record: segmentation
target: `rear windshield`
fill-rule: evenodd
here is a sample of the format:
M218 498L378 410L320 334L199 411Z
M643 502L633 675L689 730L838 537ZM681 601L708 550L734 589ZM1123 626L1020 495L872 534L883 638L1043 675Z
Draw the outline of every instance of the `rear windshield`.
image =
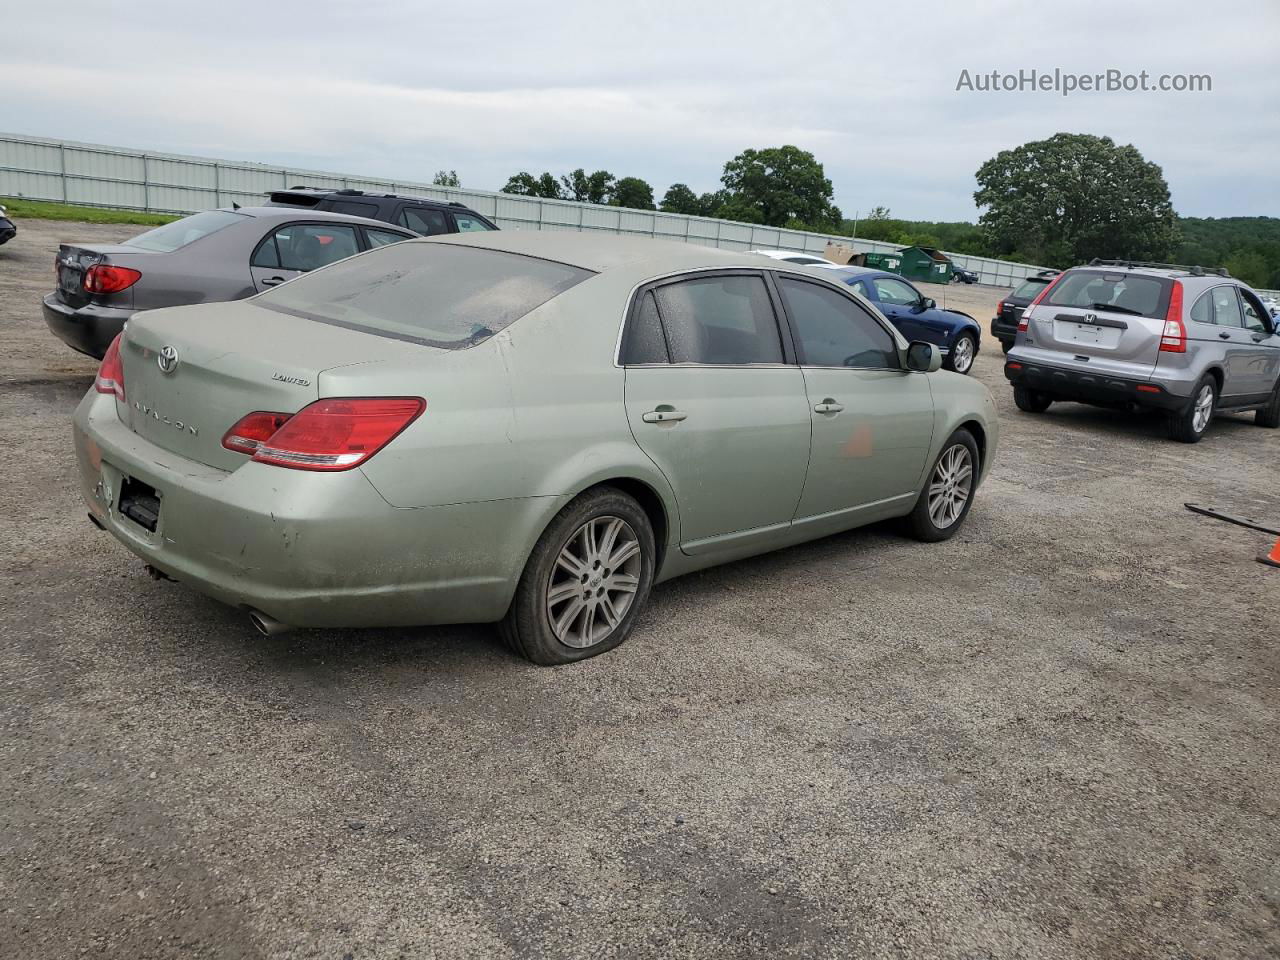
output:
M192 215L143 233L124 242L128 245L149 251L166 253L175 251L211 234L247 219L245 215L225 211L215 210Z
M1037 277L1025 279L1011 294L1011 298L1017 298L1031 300L1038 296L1045 285L1051 282L1051 278L1042 278Z
M1106 310L1151 318L1163 318L1167 310L1171 281L1167 278L1093 270L1073 270L1064 275L1049 293L1044 303L1059 306Z
M407 242L381 248L316 271L256 297L257 305L317 321L446 349L464 348L478 344L543 304L593 275L591 271L557 262L486 249L440 243Z

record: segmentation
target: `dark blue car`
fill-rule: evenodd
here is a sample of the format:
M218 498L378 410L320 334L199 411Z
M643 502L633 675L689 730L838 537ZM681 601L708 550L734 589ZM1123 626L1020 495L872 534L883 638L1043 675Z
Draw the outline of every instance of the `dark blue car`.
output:
M938 308L935 301L922 295L911 283L893 273L862 267L847 267L837 270L823 270L823 277L844 282L875 305L908 340L921 340L937 345L942 353L944 367L963 375L970 372L980 344L981 328L973 318L963 312Z

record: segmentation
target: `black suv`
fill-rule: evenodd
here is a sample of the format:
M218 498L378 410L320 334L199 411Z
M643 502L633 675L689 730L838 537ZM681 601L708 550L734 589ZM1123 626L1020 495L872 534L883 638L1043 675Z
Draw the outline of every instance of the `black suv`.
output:
M355 189L332 190L300 186L270 193L268 206L292 206L347 214L400 225L424 236L461 232L498 230L498 226L461 203L438 201L420 197L369 193Z
M1024 279L1019 286L997 304L996 315L991 322L991 334L1001 342L1003 352L1007 354L1014 343L1018 326L1024 311L1061 271L1055 270L1043 270L1039 274Z

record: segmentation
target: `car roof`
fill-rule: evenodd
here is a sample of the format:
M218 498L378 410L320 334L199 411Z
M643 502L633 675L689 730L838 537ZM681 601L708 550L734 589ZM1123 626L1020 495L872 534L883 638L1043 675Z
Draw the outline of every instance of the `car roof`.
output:
M476 212L466 205L458 201L451 201L410 194L402 194L345 189L299 186L291 188L269 191L268 196L273 197L278 195L291 194L301 196L311 196L322 199L328 198L358 201L362 200L380 201L385 200L406 201L431 206Z
M327 221L355 223L378 228L413 234L413 231L398 224L390 224L384 221L333 212L316 210L312 208L282 206L260 207L219 208L227 212L231 212L265 221Z
M596 232L513 230L439 235L419 242L443 243L479 247L551 260L598 272L625 265L634 267L638 270L652 268L654 272L695 269L779 267L778 261L747 251L736 251L676 241Z

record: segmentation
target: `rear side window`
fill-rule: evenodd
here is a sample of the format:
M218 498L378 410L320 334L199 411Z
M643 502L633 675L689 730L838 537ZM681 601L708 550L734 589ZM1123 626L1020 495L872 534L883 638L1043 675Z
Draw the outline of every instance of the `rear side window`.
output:
M1097 310L1111 310L1151 318L1162 319L1166 314L1172 282L1166 278L1090 270L1075 270L1068 273L1053 287L1042 304Z
M736 275L685 280L657 288L655 296L673 363L736 365L782 363L783 355L778 325L764 279L758 276Z
M408 242L383 247L261 294L254 300L258 305L315 321L447 349L459 349L481 343L531 311L592 276L592 271L561 263L503 252L439 243Z
M1227 284L1213 288L1210 292L1213 308L1214 323L1219 326L1230 327L1241 327L1243 323L1239 300L1234 287Z
M815 284L780 277L778 281L800 350L802 363L812 366L887 369L896 369L900 366L896 344L892 336L860 305L837 292Z
M399 219L401 224L416 232L425 236L430 236L444 234L450 232L445 216L441 211L422 207L406 207L401 211Z
M645 292L628 326L621 353L622 364L664 364L670 362L668 351L653 293Z
M377 219L378 209L376 205L364 202L341 200L330 201L327 209L334 212L373 219Z
M126 245L149 251L166 253L175 251L220 230L249 219L246 215L220 210L212 210L192 215L143 233L125 241Z
M475 215L455 212L454 219L459 232L467 232L490 231L495 229Z
M349 225L335 224L290 224L276 230L271 237L278 259L270 264L259 262L259 258L269 256L267 249L271 244L265 243L258 249L253 262L254 266L274 266L281 269L307 272L351 256L359 252L355 228Z
M1044 288L1052 280L1045 278L1027 278L1012 292L1011 298L1034 300Z

